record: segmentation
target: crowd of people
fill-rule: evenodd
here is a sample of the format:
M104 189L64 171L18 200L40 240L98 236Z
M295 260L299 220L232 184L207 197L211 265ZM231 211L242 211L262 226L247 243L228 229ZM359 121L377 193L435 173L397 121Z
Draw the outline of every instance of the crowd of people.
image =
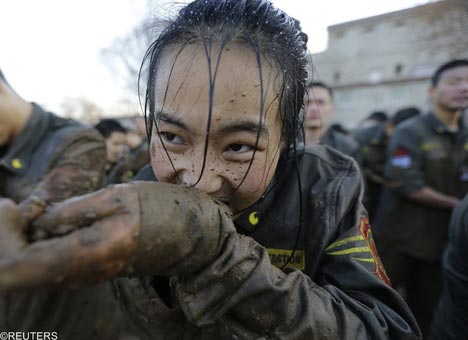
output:
M93 127L62 118L19 96L0 71L0 332L55 332L63 339L415 339L463 339L468 333L468 195L468 150L468 60L452 60L437 68L430 85L431 109L427 112L408 106L389 116L377 111L352 131L334 122L333 89L322 82L311 82L306 36L297 21L264 0L196 0L185 6L154 40L143 61L146 83L144 119L126 125L117 119L104 118Z
M373 112L361 125L350 131L329 124L334 113L333 90L323 83L311 83L308 88L305 122L305 141L306 145L323 144L328 145L354 158L360 167L365 184L363 203L368 213L376 240L377 249L393 285L405 297L424 335L430 334L431 325L443 288L442 256L448 243L450 219L454 209L468 192L468 115L466 111L468 104L468 60L452 60L440 66L432 77L429 89L431 106L427 113L415 107L407 107L397 111L390 118L385 112ZM456 332L452 334L451 327L443 327L439 321L436 339L458 339L462 333L468 338L468 291L464 288L465 294L454 304L460 304L459 309L466 312L453 315ZM458 273L453 272L454 264L446 260L445 270L451 271L452 277L464 277L455 287L468 284L468 261L464 259L464 266L458 263ZM458 293L444 294L450 301ZM453 228L464 229L455 222ZM440 311L437 318L447 317ZM453 238L454 243L460 242L459 238ZM458 223L463 223L462 219L458 217ZM444 309L449 305L445 302Z

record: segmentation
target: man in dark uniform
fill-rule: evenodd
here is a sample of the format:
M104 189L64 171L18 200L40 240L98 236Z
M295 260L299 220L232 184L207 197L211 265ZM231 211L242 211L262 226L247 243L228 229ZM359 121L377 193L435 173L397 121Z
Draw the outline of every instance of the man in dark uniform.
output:
M449 231L449 242L443 258L444 284L444 289L436 312L432 324L430 338L436 340L440 339L453 340L460 340L468 338L468 193L460 205L455 209L451 221Z
M354 136L355 140L360 144L360 161L361 169L365 182L365 193L363 202L369 214L371 223L373 224L377 210L382 188L384 184L384 178L385 156L387 151L389 140L395 127L402 122L408 119L420 114L419 108L409 107L397 111L391 119L384 123L379 125L363 128L355 131Z
M0 197L8 198L19 204L22 215L26 220L32 220L42 213L46 204L61 201L66 198L91 192L102 186L103 182L106 151L104 141L97 131L71 120L63 119L43 110L39 105L24 100L12 89L0 71ZM59 337L89 339L99 334L99 338L115 339L114 331L117 314L108 311L117 310L108 297L111 293L111 287L107 283L77 288L47 289L35 294L0 294L0 331L24 332L33 331L60 331ZM29 231L26 236L31 239L41 238L41 234L36 234ZM5 252L12 243L2 234L6 246L0 252Z
M468 105L468 60L456 60L441 66L434 74L430 94L433 108L429 114L415 118L400 125L396 130L391 139L385 171L385 179L393 186L391 190L385 190L378 217L377 240L384 264L394 285L403 289L424 333L427 331L442 288L441 255L447 242L449 221L452 210L468 190L468 115L464 111Z
M307 86L307 92L305 108L304 126L305 136L305 144L309 145L324 144L332 147L343 153L356 158L358 155L359 145L351 136L338 129L329 127L329 125L335 111L333 100L333 94L332 89L325 84L320 82L313 82Z
M95 190L101 186L103 178L103 170L105 158L105 151L103 140L95 130L83 126L71 120L63 119L43 110L39 105L25 101L13 90L0 72L0 196L9 198L19 203L23 201L33 194L49 202L61 201L66 198Z

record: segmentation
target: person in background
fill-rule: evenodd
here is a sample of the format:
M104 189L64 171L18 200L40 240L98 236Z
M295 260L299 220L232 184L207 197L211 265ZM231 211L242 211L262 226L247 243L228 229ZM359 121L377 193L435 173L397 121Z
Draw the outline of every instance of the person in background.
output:
M443 259L444 287L439 304L434 316L429 337L430 340L446 339L447 340L459 340L468 339L468 193L454 211L451 220L449 230L449 240Z
M133 175L130 171L129 151L127 139L127 129L119 122L115 119L106 118L101 120L95 127L105 139L106 149L106 184L114 184L128 181Z
M25 100L10 86L0 69L0 196L9 198L18 203L25 202L32 194L48 202L56 202L75 195L79 195L99 188L102 181L105 159L105 147L102 137L94 130L84 126L73 120L61 118L52 113L46 111L37 104Z
M21 213L22 228L43 213L46 207L68 198L94 191L101 187L105 173L106 152L104 140L96 130L69 119L65 119L47 111L38 104L25 100L14 90L0 70L0 196L5 203L10 205L17 204ZM111 299L112 287L108 282L94 285L83 285L79 287L48 287L37 292L0 294L0 332L32 332L61 330L59 337L66 339L77 337L84 339L93 339L97 334L101 334L100 339L115 339L120 332L116 331L120 316L117 303ZM24 235L19 241L7 237L8 216L0 214L0 238L3 242L0 248L0 259L27 240L32 242L45 236L30 229L24 229ZM66 230L66 224L56 228ZM87 324L86 329L81 326Z
M463 59L451 61L439 67L435 72L431 81L430 94L432 109L428 114L418 116L399 125L392 136L388 150L385 171L385 181L392 184L392 188L385 188L377 217L376 242L384 264L394 285L406 294L407 301L415 314L424 334L428 332L431 319L441 292L442 286L441 256L447 243L449 222L452 211L468 191L468 116L465 110L468 106L468 60Z
M384 184L384 175L385 159L389 141L394 130L397 125L406 120L420 114L420 110L414 107L407 107L398 111L389 119L385 123L371 126L364 128L355 131L354 138L359 143L360 161L361 168L365 182L365 193L363 202L369 214L371 223L373 224L377 211L381 194L382 188Z
M306 103L304 109L304 123L305 145L312 145L323 144L334 148L339 151L347 155L357 158L359 146L355 140L350 135L342 132L342 128L331 128L330 124L335 112L335 108L333 100L333 93L332 89L322 82L312 82L307 86Z
M137 117L133 117L132 121L125 126L127 130L127 142L129 149L129 158L130 170L132 177L137 174L143 167L149 163L149 159L148 142L146 134L146 130L144 124L144 118L140 116L135 116Z
M387 113L382 111L374 111L357 125L357 130L364 128L373 127L385 124L389 119L389 117Z

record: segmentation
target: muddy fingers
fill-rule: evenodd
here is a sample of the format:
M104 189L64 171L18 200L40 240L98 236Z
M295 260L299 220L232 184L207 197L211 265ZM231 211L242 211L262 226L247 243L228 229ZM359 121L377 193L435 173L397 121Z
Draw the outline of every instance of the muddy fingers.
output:
M66 236L37 242L28 246L13 256L3 257L0 261L0 292L22 291L40 287L72 282L77 283L102 281L119 275L125 266L130 260L138 242L137 237L139 233L139 216L134 214L125 216L119 215L108 218L104 221L95 223L91 227L75 231Z

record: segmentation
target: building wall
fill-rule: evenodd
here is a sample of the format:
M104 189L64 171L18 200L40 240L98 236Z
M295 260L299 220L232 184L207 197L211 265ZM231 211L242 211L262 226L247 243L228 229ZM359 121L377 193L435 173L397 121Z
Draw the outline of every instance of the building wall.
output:
M392 114L402 108L409 106L415 106L425 111L429 109L429 102L427 94L429 85L427 80L419 80L410 82L391 84L378 84L371 86L362 86L349 88L335 89L334 94L334 98L336 109L334 121L342 123L346 126L351 127L355 126L372 111L385 111Z
M422 109L427 109L429 80L435 69L441 64L451 59L468 57L468 0L446 0L409 9L328 27L329 39L327 51L310 56L313 66L313 80L326 82L334 89L337 112L335 120L351 127L374 110L383 110L392 115L396 110L405 106L416 106Z

